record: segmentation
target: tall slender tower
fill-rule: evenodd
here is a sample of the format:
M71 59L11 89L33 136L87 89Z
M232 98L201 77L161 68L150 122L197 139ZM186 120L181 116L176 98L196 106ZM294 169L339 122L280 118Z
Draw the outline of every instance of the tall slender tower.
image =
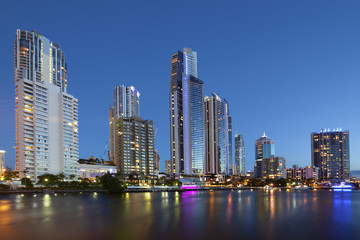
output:
M29 31L17 30L15 42L15 89L16 151L16 163L15 168L19 173L20 178L27 177L35 181L39 175L48 174L54 174L63 173L67 175L77 174L78 168L78 100L71 95L67 93L67 65L65 61L65 56L59 45L51 41L35 31Z
M169 94L170 106L170 153L173 171L175 175L184 174L204 174L205 152L204 117L203 100L203 81L198 79L197 62L197 53L188 48L184 48L182 52L178 51L176 54L172 55L171 62L170 90Z
M229 111L228 104L226 100L222 100L219 96L214 93L211 94L213 95L204 97L205 113L205 137L206 141L205 148L206 155L205 156L205 172L208 174L214 174L229 175L231 170L231 142L230 137L232 132L231 129L231 120L229 120Z
M335 129L331 131L328 129L324 129L319 132L315 132L311 134L311 152L312 166L320 168L320 174L319 178L323 180L332 179L350 180L350 163L349 140L349 131L344 131L341 129Z
M239 134L235 134L235 174L243 175L244 177L245 173L245 146L244 142L243 135Z
M232 154L233 150L232 139L233 138L232 131L232 118L230 114L229 105L229 104L225 98L224 101L225 105L226 103L226 109L227 127L227 135L228 139L227 144L227 163L228 173L229 175L233 175L233 163Z
M109 113L109 160L117 164L115 153L116 146L115 144L116 132L116 128L115 124L119 118L123 117L127 118L132 117L140 117L140 108L139 104L140 98L140 94L138 90L133 86L127 86L122 85L114 87L113 92L113 104L110 108Z

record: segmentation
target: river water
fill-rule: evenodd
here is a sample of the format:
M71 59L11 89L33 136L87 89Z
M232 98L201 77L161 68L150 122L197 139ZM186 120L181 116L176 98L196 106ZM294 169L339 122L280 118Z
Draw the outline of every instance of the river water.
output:
M258 191L240 190L226 191L191 191L179 193L175 192L129 193L118 195L99 193L77 194L52 194L22 195L18 194L0 195L0 239L178 239L300 239L304 240L319 239L360 239L360 192L300 191Z

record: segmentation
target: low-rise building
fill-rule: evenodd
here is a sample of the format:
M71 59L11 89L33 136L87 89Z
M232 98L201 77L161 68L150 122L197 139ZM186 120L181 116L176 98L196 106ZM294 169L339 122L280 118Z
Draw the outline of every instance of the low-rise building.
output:
M256 177L260 177L264 179L275 179L286 178L286 161L284 157L272 156L268 158L258 159L255 164L255 168L257 170L253 172L261 173L259 174L261 175Z
M306 166L305 168L301 168L297 165L293 165L293 168L288 168L287 171L287 179L290 179L294 181L303 181L307 179L311 179L318 180L319 176L319 169L318 167L310 166Z
M97 178L95 177L100 177L108 172L111 173L117 173L117 169L116 166L103 165L85 164L79 164L79 169L78 176L82 178L87 178L91 180L95 180Z

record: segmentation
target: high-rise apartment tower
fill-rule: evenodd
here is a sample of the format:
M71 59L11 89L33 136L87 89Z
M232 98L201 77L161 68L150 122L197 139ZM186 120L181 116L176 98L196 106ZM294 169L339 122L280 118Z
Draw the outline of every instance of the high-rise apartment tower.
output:
M322 130L319 132L315 132L311 134L311 154L312 166L320 168L320 174L319 178L323 180L339 179L344 180L350 180L350 163L349 140L349 131L342 131L342 129L335 129L331 131L330 129Z
M198 78L197 63L197 53L188 48L184 48L182 53L179 51L171 57L171 69L169 97L170 103L170 154L173 170L173 174L179 175L184 174L198 175L204 173L205 154L204 112L203 97L203 82Z
M231 128L231 118L229 122L229 106L225 99L224 101L218 96L214 93L211 94L213 95L204 97L205 119L205 153L206 151L205 160L205 174L216 174L227 175L231 174L231 166L232 168L231 159L231 146L230 139L232 131Z
M235 174L244 176L245 174L245 146L244 142L243 135L239 134L235 134Z
M154 174L154 135L153 122L150 120L144 120L139 117L133 116L135 117L122 117L117 120L116 125L116 133L115 146L116 144L115 152L116 164L121 174L129 175L133 174L138 175L150 176Z
M66 175L76 175L78 170L78 100L71 95L67 93L67 65L65 61L65 56L59 45L51 41L35 31L29 31L17 30L15 42L15 108L16 130L16 164L15 168L19 173L20 178L27 177L35 181L38 176L49 173L54 174L64 173Z
M140 117L140 94L138 90L133 86L127 86L122 85L114 87L113 92L113 104L110 108L109 113L109 160L117 164L115 155L115 151L116 147L115 144L116 132L116 128L115 124L119 118L123 117L127 118L137 116L135 117Z

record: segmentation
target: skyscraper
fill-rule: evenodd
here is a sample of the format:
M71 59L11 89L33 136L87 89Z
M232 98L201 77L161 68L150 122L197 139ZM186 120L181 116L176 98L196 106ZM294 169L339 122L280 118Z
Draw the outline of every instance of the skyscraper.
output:
M213 92L212 95L204 98L205 118L205 154L205 172L208 174L214 174L229 175L231 172L231 159L232 155L231 150L231 141L230 136L232 139L231 118L229 121L229 106L225 99L223 100Z
M255 157L256 159L260 159L267 158L273 155L275 155L275 142L271 139L267 137L265 133L264 133L262 137L255 141Z
M67 93L67 65L65 61L65 56L59 45L51 41L35 31L29 31L17 30L15 42L15 96L16 142L15 146L16 150L16 163L15 168L19 173L20 178L24 177L28 177L35 181L39 175L64 173L66 175L77 174L78 164L78 100L71 95Z
M319 179L325 180L330 179L341 179L346 180L350 179L350 163L349 140L349 131L342 131L342 129L335 129L331 132L330 129L326 129L319 132L313 132L311 135L311 152L312 166L320 168L320 174Z
M265 133L264 133L262 137L255 141L255 158L256 160L254 170L254 176L257 177L261 177L262 175L262 168L261 164L263 159L268 158L275 156L275 142L271 139L267 137Z
M124 117L134 117L132 116L140 117L140 94L138 90L133 86L127 86L122 85L114 87L113 92L113 104L110 108L109 113L109 160L117 164L115 156L115 149L116 147L115 142L116 132L116 128L115 124L119 118Z
M5 157L5 152L4 150L0 150L0 176L4 173L5 165L4 167Z
M150 176L154 174L154 135L153 122L149 120L144 120L139 117L134 116L132 117L120 117L116 122L116 133L115 144L115 162L121 174L130 175L129 174Z
M228 158L228 173L229 175L233 175L234 174L233 169L233 160L232 155L233 150L232 139L233 138L232 131L232 118L230 114L229 105L225 98L224 100L227 108L227 124L227 128L228 134L227 132L228 140L227 144L228 150L227 148Z
M239 134L235 134L235 170L236 168L235 174L238 174L244 176L245 174L245 146L244 142L243 135Z
M204 174L205 152L204 114L203 103L203 81L198 79L197 62L197 53L188 48L184 48L183 52L178 51L176 54L172 55L171 62L170 93L169 91L170 109L170 154L173 167L173 173L177 175L182 174Z

